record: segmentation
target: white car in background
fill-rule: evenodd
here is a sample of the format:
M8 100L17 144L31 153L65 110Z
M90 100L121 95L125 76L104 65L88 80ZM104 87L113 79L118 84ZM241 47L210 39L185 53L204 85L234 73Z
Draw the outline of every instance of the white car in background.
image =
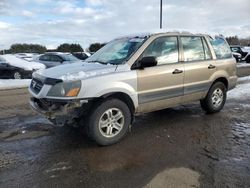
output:
M35 61L35 59L40 55L37 53L18 53L14 55L17 57L23 59L27 61L31 61L29 62L34 61Z
M32 73L38 70L42 70L46 68L45 65L42 64L37 62L30 61L30 62L17 57L16 55L8 54L4 55L0 55L0 57L6 66L14 68L12 69L15 71L10 73L7 75L11 75L11 78L17 79L30 78L32 77Z

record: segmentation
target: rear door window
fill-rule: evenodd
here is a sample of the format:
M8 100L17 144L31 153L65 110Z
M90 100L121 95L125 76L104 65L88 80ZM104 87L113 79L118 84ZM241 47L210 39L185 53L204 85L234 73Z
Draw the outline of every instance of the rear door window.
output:
M56 55L51 55L50 57L50 61L57 62L61 62L62 60L63 59Z
M48 55L43 55L38 59L41 61L50 61L50 59Z
M232 58L232 53L228 44L225 40L225 39L221 37L217 37L213 39L211 38L210 37L210 42L213 48L216 55L217 59L221 59Z

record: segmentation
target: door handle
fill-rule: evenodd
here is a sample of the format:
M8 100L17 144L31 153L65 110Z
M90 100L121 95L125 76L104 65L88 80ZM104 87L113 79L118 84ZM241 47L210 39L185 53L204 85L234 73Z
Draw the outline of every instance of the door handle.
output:
M178 69L176 69L171 73L174 74L179 74L183 73L183 71Z
M217 67L211 64L208 66L208 69L213 69Z

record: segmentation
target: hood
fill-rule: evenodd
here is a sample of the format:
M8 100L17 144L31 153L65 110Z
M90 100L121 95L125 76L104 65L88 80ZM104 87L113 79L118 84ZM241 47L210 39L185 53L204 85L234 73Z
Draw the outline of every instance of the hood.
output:
M37 74L41 75L41 76L50 78L61 79L65 81L78 80L85 79L87 78L96 76L110 73L115 71L117 66L113 65L104 65L97 63L89 63L81 62L83 63L78 63L68 64L62 65L47 69L39 71L37 71Z

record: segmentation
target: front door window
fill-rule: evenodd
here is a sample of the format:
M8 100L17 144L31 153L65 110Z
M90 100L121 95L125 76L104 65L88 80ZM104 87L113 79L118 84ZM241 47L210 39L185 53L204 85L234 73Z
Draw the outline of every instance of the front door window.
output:
M142 56L143 57L152 56L156 57L158 64L158 65L175 63L178 62L178 42L177 37L162 37L158 38L151 43L144 52Z

